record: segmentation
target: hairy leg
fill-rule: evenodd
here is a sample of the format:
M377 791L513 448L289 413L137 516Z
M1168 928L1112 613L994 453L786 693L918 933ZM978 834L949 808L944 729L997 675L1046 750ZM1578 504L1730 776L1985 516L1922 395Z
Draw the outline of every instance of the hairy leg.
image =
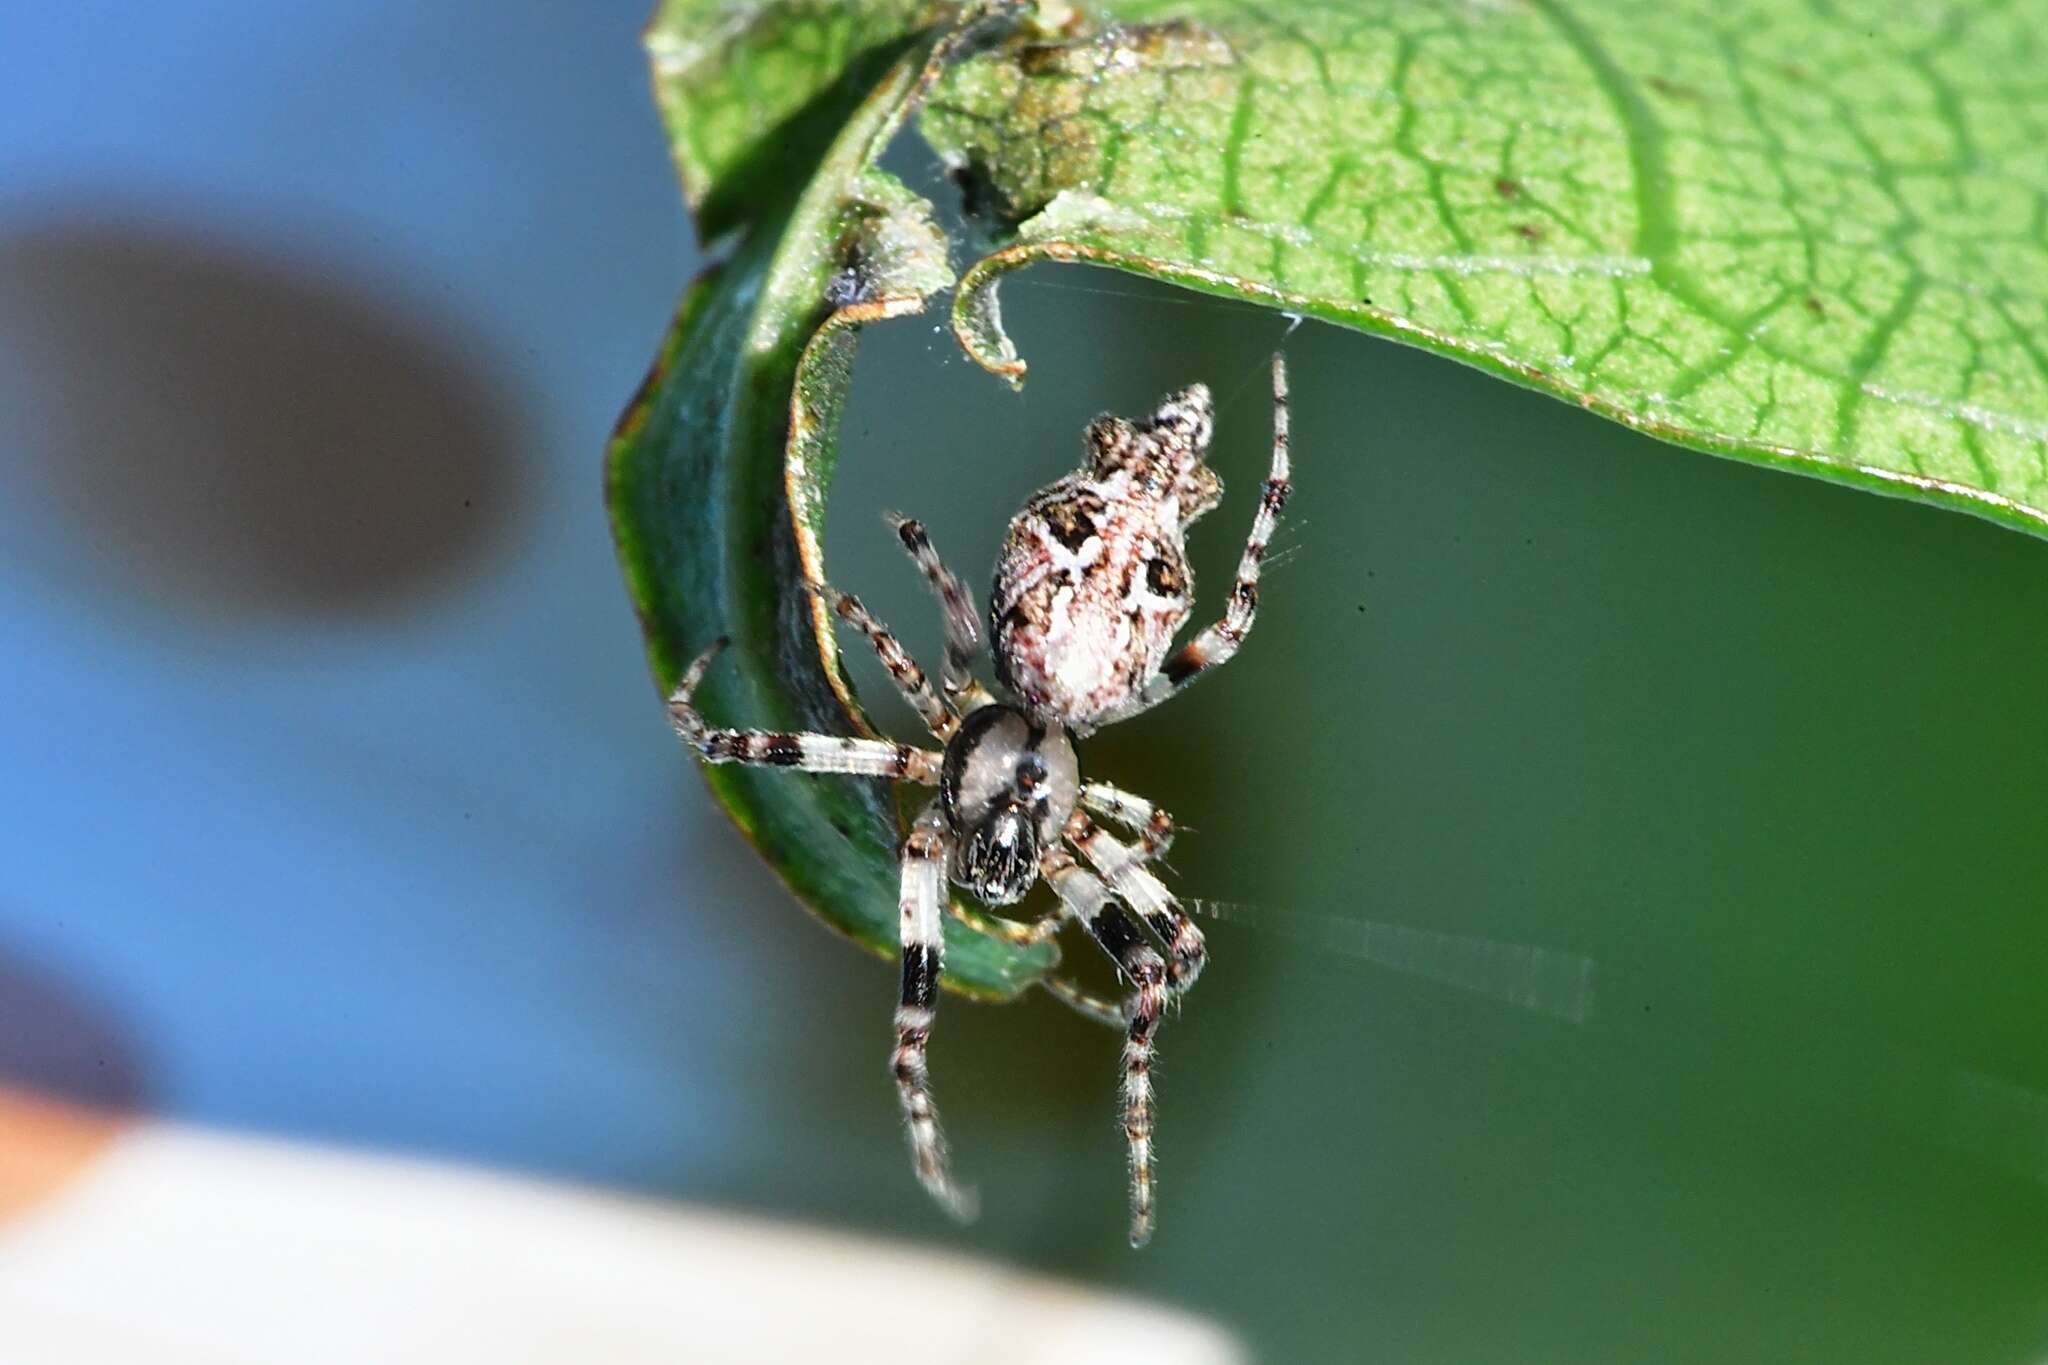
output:
M1145 865L1141 851L1112 837L1078 811L1068 821L1065 834L1104 878L1117 896L1136 912L1169 949L1168 980L1176 995L1192 986L1206 963L1206 948L1203 935L1168 889Z
M859 629L866 637L900 694L917 712L930 733L942 741L950 737L958 727L960 717L957 711L937 694L923 670L887 627L866 610L858 598L829 587L817 589L839 618Z
M1113 899L1104 883L1058 849L1046 855L1046 874L1063 903L1081 921L1132 987L1125 1006L1126 1038L1123 1050L1122 1117L1130 1155L1131 1193L1130 1243L1135 1247L1147 1243L1154 1228L1154 1158L1152 1148L1154 1109L1150 1074L1154 1055L1154 1037L1168 998L1165 962L1137 925Z
M679 737L692 746L706 762L785 767L802 771L903 779L934 786L940 776L941 754L897 742L807 733L709 727L691 701L710 663L727 643L722 637L693 662L667 703L671 723Z
M1139 836L1143 857L1149 861L1160 859L1167 853L1177 832L1177 826L1169 814L1146 798L1102 782L1091 782L1083 784L1079 800L1085 809L1121 825Z
M983 647L979 615L972 596L963 582L946 566L930 542L922 523L909 518L890 518L897 535L940 600L946 649L941 681L946 695L956 710L965 711L988 700L988 693L972 675L971 667Z
M1290 434L1287 380L1283 356L1273 357L1273 445L1271 466L1222 619L1204 629L1167 659L1162 669L1145 683L1138 696L1098 722L1098 726L1130 718L1166 700L1207 672L1229 661L1253 627L1257 609L1260 566L1291 489Z
M940 904L944 896L945 828L937 803L933 801L912 827L903 847L900 902L901 988L894 1020L897 1038L890 1062L906 1122L917 1179L950 1216L966 1222L976 1214L974 1193L955 1184L950 1174L946 1148L930 1090L926 1053L936 1008L943 957Z

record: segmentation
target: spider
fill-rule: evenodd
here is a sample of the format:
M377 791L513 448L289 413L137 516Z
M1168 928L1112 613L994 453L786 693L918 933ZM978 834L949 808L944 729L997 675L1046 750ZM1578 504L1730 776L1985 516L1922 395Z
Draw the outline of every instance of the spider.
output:
M1081 776L1074 740L1150 709L1233 656L1254 624L1261 562L1291 488L1286 372L1274 355L1272 464L1223 615L1175 651L1172 641L1190 615L1193 583L1184 547L1185 528L1221 500L1221 479L1203 462L1214 424L1211 395L1200 383L1169 395L1142 421L1100 416L1085 431L1085 465L1035 493L1010 523L996 566L988 622L995 674L1011 700L999 700L972 675L983 639L973 598L914 520L892 518L896 533L937 596L944 621L945 659L938 689L888 629L855 598L822 585L812 588L839 617L865 635L898 689L943 746L938 752L886 740L709 727L690 699L725 639L695 658L667 703L672 725L705 760L894 779L937 788L901 843L901 982L891 1063L918 1178L940 1205L962 1221L974 1214L974 1195L953 1180L931 1093L926 1056L943 963L942 923L948 878L992 909L1015 905L1043 878L1059 905L1033 922L1004 921L1018 943L1041 942L1070 919L1080 923L1111 959L1130 991L1113 1021L1123 1027L1121 1102L1130 1160L1130 1242L1142 1247L1154 1228L1151 1068L1155 1034L1167 1004L1193 984L1205 961L1204 937L1148 864L1166 852L1176 828L1167 812L1141 796ZM1131 831L1135 844L1102 830L1091 814Z

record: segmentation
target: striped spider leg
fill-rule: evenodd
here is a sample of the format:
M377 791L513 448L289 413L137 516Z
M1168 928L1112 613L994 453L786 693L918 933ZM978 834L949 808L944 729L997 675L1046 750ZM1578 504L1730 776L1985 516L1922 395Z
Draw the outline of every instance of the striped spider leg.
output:
M1168 965L1100 878L1080 867L1066 850L1055 845L1041 858L1041 871L1068 913L1084 926L1132 988L1124 1009L1126 1035L1123 1049L1122 1120L1128 1147L1131 1179L1129 1241L1134 1248L1146 1245L1154 1227L1153 1099L1150 1075L1154 1056L1154 1037L1169 997Z
M941 803L936 799L927 805L903 843L900 899L901 989L895 1016L896 1044L890 1060L911 1145L915 1171L921 1184L948 1213L959 1221L972 1221L976 1212L975 1192L954 1183L929 1086L926 1052L935 1012L943 960L941 905L946 898L947 828Z
M936 553L921 522L891 515L889 519L897 536L938 597L941 606L945 648L942 682L948 701L963 711L992 700L987 690L973 676L970 668L983 649L978 610L968 589Z
M940 795L917 817L901 848L900 935L901 983L891 1061L918 1179L945 1211L962 1220L975 1216L974 1194L953 1181L930 1087L927 1055L943 964L941 918L950 901L945 885L949 875L991 906L1013 905L1038 879L1038 847L1053 842L1079 797L1078 764L1071 744L1060 729L1033 726L1011 707L984 704L962 717L933 690L925 674L888 630L852 596L822 586L815 590L840 617L866 635L897 687L936 735L949 741L942 754L888 741L812 734L712 728L705 723L691 701L712 661L727 643L722 638L691 663L668 703L673 727L708 762L781 766L809 772L895 778L939 787ZM1027 944L1050 936L1064 919L1064 908L1031 924L1012 924L1011 940Z
M1147 799L1104 782L1089 782L1083 785L1080 801L1085 809L1121 825L1138 835L1144 861L1162 860L1169 849L1178 829L1170 814Z
M1144 864L1148 860L1142 846L1134 847L1114 838L1078 810L1068 820L1063 835L1094 867L1119 899L1135 911L1168 948L1167 984L1176 997L1192 987L1206 962L1206 945L1202 933L1168 889Z
M953 1182L929 1084L926 1055L943 965L943 939L940 918L949 848L947 825L935 799L914 824L901 852L900 937L901 983L891 1062L919 1180L946 1212L963 1221L974 1217L974 1195ZM670 719L679 736L709 762L782 766L808 772L894 778L936 787L942 775L943 755L894 742L812 734L711 728L696 710L691 700L709 665L728 642L722 637L690 664L669 702ZM834 610L867 633L900 689L933 728L958 729L958 717L933 694L921 670L855 599L827 591Z
M942 699L933 689L924 672L887 627L871 615L857 598L825 585L810 590L825 601L839 618L863 632L900 694L917 712L931 735L943 741L949 738L960 723L950 685L947 698Z
M680 738L698 752L703 761L714 764L733 763L791 768L801 771L899 779L933 786L939 779L941 754L903 743L806 733L708 727L691 700L711 662L730 642L722 636L692 662L667 702L670 722Z
M1271 465L1222 619L1205 628L1171 655L1132 695L1096 721L1097 726L1128 719L1150 709L1232 658L1252 628L1256 616L1261 562L1291 491L1289 393L1284 358L1276 352L1272 364L1273 423Z

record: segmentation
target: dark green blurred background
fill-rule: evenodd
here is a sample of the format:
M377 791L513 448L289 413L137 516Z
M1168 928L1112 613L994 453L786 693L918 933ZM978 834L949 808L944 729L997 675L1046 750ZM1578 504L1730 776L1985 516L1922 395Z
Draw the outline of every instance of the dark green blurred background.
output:
M1182 891L1256 907L1211 927L1213 966L1162 1036L1159 1236L1127 1250L1113 1036L1043 999L1005 1009L946 1001L932 1051L938 1096L984 1221L951 1229L913 1182L885 1069L895 972L807 919L716 810L664 723L606 537L598 455L701 254L690 244L634 40L646 2L226 0L215 6L45 7L0 50L0 399L10 421L0 512L0 779L0 1081L217 1125L452 1156L994 1256L1211 1314L1271 1362L1826 1362L2009 1365L2048 1357L2048 828L2048 546L1985 523L1680 451L1420 352L1311 324L1290 336L1299 485L1245 653L1185 697L1088 745L1089 769L1160 797L1191 827L1172 856ZM1005 312L1033 371L1022 396L966 364L934 316L877 327L862 344L828 537L831 571L932 658L937 622L879 512L915 513L979 589L1009 511L1076 460L1081 424L1199 378L1219 390L1225 503L1194 535L1209 609L1228 580L1268 452L1264 363L1284 320L1097 272L1048 268L1010 279ZM1590 995L1520 1004L1444 981L1534 950L1590 967ZM1407 971L1328 949L1366 925L1406 961ZM917 1359L1003 1359L1012 1342L935 1341ZM849 649L878 715L905 724L874 669Z
M934 1046L937 1081L962 1165L986 1186L985 1238L1042 1264L1123 1280L1217 1312L1274 1360L2012 1361L2037 1357L2048 1334L2048 935L2044 920L2048 547L1971 520L1687 453L1433 356L1311 323L1290 336L1298 487L1251 642L1229 668L1163 709L1090 742L1088 769L1161 798L1193 829L1172 856L1183 891L1271 908L1262 920L1317 932L1301 913L1529 945L1592 959L1591 1008L1579 1024L1228 921L1210 928L1215 963L1161 1041L1162 1227L1153 1249L1133 1258L1118 1243L1122 1174L1111 1108L1115 1042L1052 1006L946 1009ZM1200 377L1222 398L1215 462L1231 491L1193 536L1210 610L1229 579L1268 454L1263 358L1287 330L1276 316L1095 271L1039 267L1008 285L1006 315L1032 370L1022 397L973 369L926 320L871 331L860 361L828 537L831 571L931 657L937 632L921 586L879 524L884 507L921 516L979 589L1005 518L1026 493L1075 463L1081 424ZM813 1064L868 1080L870 1039L853 1033ZM888 1125L888 1096L854 1090L845 1101L871 1130ZM900 728L909 720L870 667L861 691ZM885 973L859 975L880 1011Z

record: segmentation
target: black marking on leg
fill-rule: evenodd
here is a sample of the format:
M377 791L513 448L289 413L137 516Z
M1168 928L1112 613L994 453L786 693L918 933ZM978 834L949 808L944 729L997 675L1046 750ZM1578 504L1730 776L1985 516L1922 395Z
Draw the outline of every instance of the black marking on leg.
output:
M1128 971L1141 950L1150 950L1132 920L1113 904L1108 904L1093 920L1094 935L1117 963Z
M799 765L803 758L801 741L795 736L788 734L774 734L765 737L760 760L770 765L791 767Z
M915 944L903 947L902 956L901 1003L905 1007L928 1009L933 1007L937 995L940 967L938 949L933 945Z

